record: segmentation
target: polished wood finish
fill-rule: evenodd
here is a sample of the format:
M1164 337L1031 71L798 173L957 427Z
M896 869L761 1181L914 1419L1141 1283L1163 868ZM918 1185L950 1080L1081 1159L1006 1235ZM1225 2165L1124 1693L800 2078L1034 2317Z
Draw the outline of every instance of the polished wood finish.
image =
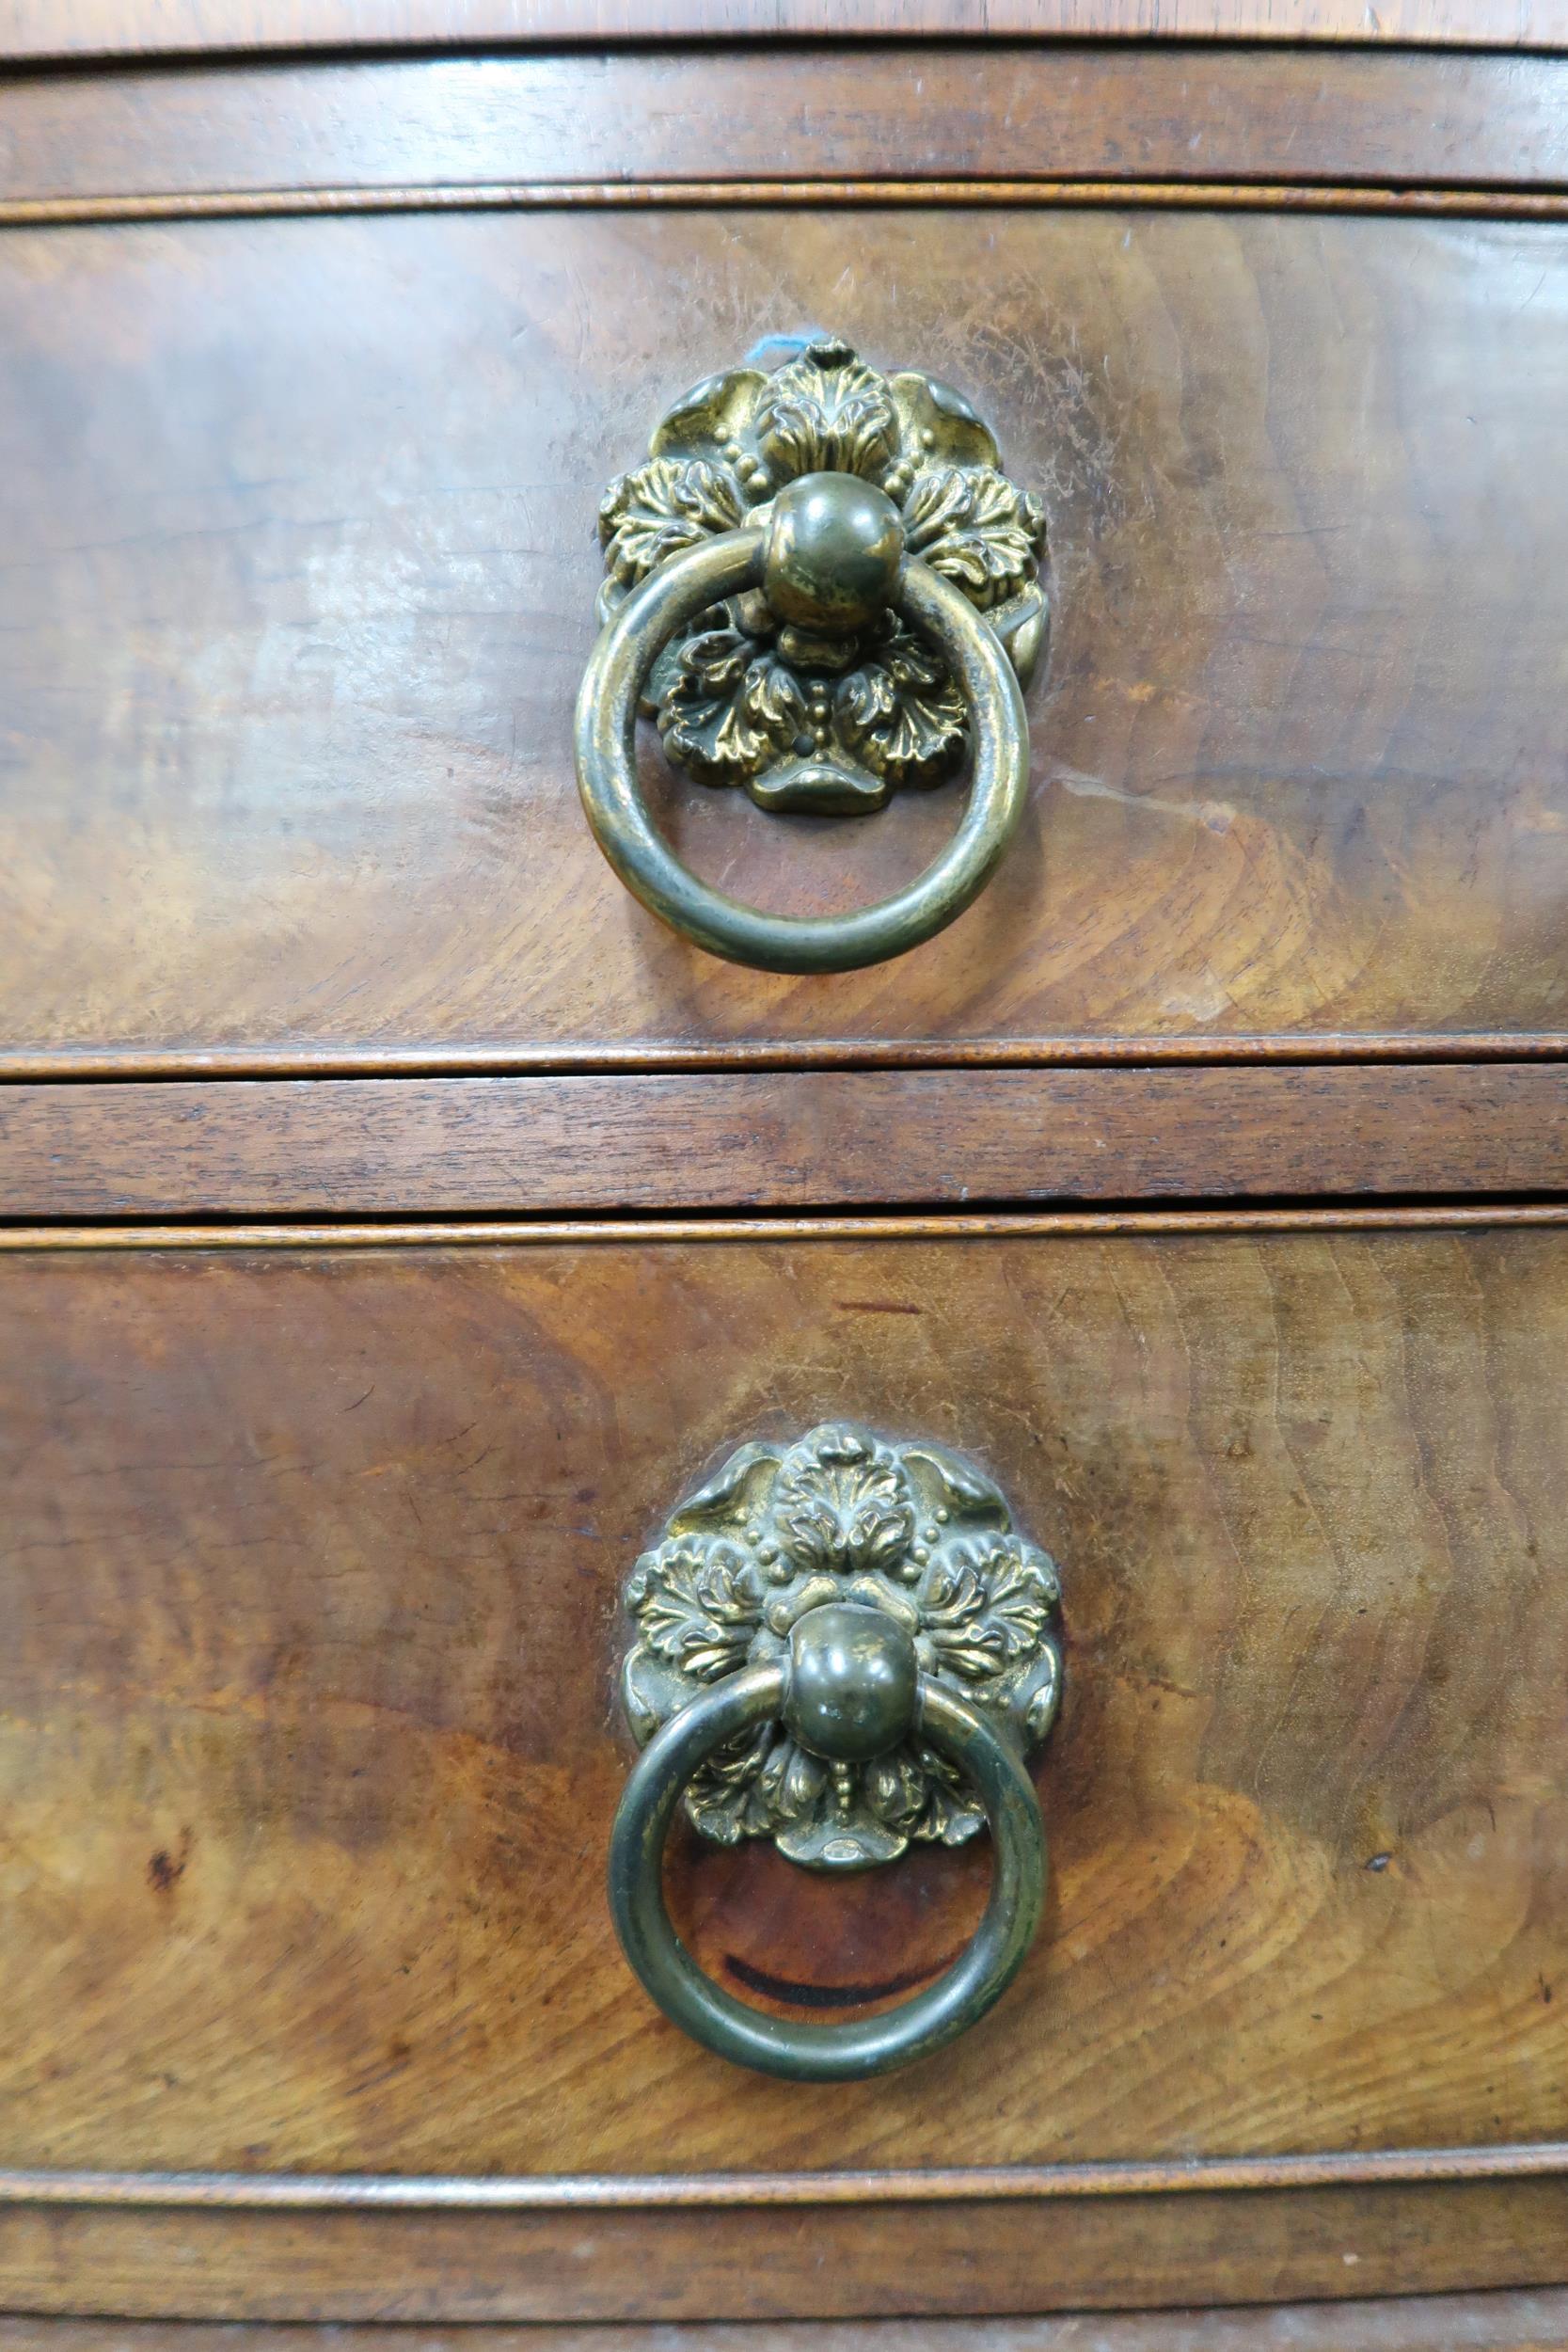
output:
M179 59L0 79L0 451L9 489L0 810L0 2306L106 2321L0 2320L3 2352L219 2352L205 2331L135 2318L252 2319L242 2352L322 2352L285 2322L483 2324L487 2344L645 2352L1124 2352L1247 2344L1425 2352L1568 2346L1564 1627L1568 813L1561 797L1562 296L1568 282L1568 56L1562 0L166 0L0 1L0 56ZM962 2045L895 2082L801 2092L707 2059L641 2000L609 1936L600 1872L628 1754L614 1699L620 1578L673 1501L735 1444L838 1411L947 1438L989 1466L1065 1566L1069 1703L1039 1773L1055 1872L1046 1932L1008 2001ZM943 942L878 974L801 985L716 967L644 921L598 866L572 798L566 720L592 629L596 497L682 381L813 321L961 383L1049 503L1056 622L1023 855ZM719 1977L765 2005L848 2015L940 1970L983 1899L985 1853L934 1854L844 1886L686 1840L671 1861L681 1930ZM740 896L826 913L903 880L952 824L952 791L860 828L775 822L671 780L650 747L647 782L682 850Z
M449 1049L435 1057L417 1048L303 1049L291 1052L242 1045L201 1051L131 1050L58 1054L7 1051L0 1062L0 1085L55 1081L114 1080L287 1077L425 1077L434 1073L510 1076L543 1072L551 1075L747 1071L1152 1067L1239 1069L1275 1067L1562 1062L1568 1059L1568 1032L1538 1030L1514 1036L1494 1031L1429 1036L1344 1032L1209 1041L1189 1035L1157 1039L1062 1037L1022 1042L1002 1038L898 1041L871 1038L691 1042L535 1048L495 1045Z
M506 1215L596 1211L1180 1198L1517 1194L1556 1190L1568 1168L1568 1067L1546 1062L1397 1068L862 1072L0 1087L0 1213L15 1217Z
M190 1248L201 1251L295 1249L508 1247L620 1245L644 1230L666 1241L696 1243L924 1240L1193 1234L1212 1238L1230 1233L1451 1232L1481 1228L1556 1228L1568 1222L1568 1201L1451 1206L1259 1207L907 1214L662 1217L649 1228L628 1219L401 1220L252 1223L0 1224L0 1252L135 1253Z
M1285 212L1467 220L1556 222L1568 219L1568 194L1510 188L1381 188L1323 183L1101 181L811 180L508 182L451 185L430 182L376 186L226 190L0 199L0 229L222 219L303 218L358 214L585 209L724 208L808 203L820 212L872 205L1082 209Z
M1568 1060L1568 1032L1539 1030L1514 1036L1493 1031L1432 1036L1342 1032L1209 1041L1190 1035L1157 1039L1060 1037L1022 1043L1003 1038L902 1041L863 1038L602 1046L586 1044L544 1049L498 1045L448 1049L436 1057L416 1048L305 1049L290 1053L241 1045L207 1051L72 1051L65 1064L69 1083L94 1080L291 1077L425 1077L437 1069L455 1075L585 1074L747 1071L1152 1067L1238 1069L1275 1067L1559 1062ZM60 1080L63 1063L58 1054L7 1052L0 1067L0 1085Z
M155 2316L429 2320L831 2317L1164 2306L1210 2296L1221 2301L1392 2296L1418 2280L1433 2291L1558 2280L1568 2215L1568 2180L1275 2192L1081 2199L1033 2209L1020 2201L903 2206L894 2203L698 2211L626 2207L584 2217L570 2212L369 2214L109 2207L0 2208L0 2293L28 2311ZM1352 2316L1337 2352L1354 2352Z
M11 2164L563 2173L984 2164L1551 2138L1561 2124L1564 1735L1555 1560L1568 1518L1557 1391L1538 1376L1568 1337L1568 1263L1560 1232L1508 1222L1491 1230L676 1244L637 1238L585 1247L13 1253L5 1280L6 1579L11 1629L0 1672L0 1772L12 1851L0 2156ZM809 2091L739 2075L691 2048L634 1994L606 1934L598 1861L625 1764L610 1708L619 1578L669 1502L736 1438L846 1410L976 1453L1065 1565L1069 1708L1041 1775L1056 1882L1047 1930L1011 1998L958 2050L892 2082ZM942 1963L980 1896L983 1854L925 1854L892 1880L824 1886L764 1851L687 1849L675 1871L686 1932L730 1979L805 1988L818 2005ZM1203 2266L1206 2221L1082 2220L1043 2231L964 2199L952 2229L1011 2232L1006 2277L1046 2301L1086 2296L1117 2229L1148 2250L1101 2273L1100 2301L1172 2298L1181 2260L1210 2293L1327 2293L1325 2247L1363 2187L1285 2188L1237 2274ZM1475 2232L1392 2181L1363 2288L1549 2278L1560 2179L1447 2183ZM120 2308L222 2312L239 2268L260 2261L271 2312L309 2311L322 2269L281 2277L313 2233L384 2271L378 2229L350 2216L252 2216L171 2290L168 2253L197 2224L167 2211L108 2223ZM81 2260L98 2219L25 2205L0 2231L11 2298L46 2293L39 2263ZM562 2219L489 2236L471 2220L493 2263L527 2240L559 2294ZM755 2240L781 2297L803 2292L787 2215ZM456 2247L455 2222L402 2216L398 2244ZM843 2310L881 2308L860 2235ZM971 2268L926 2308L979 2308ZM409 2311L453 2312L432 2274ZM595 2214L594 2243L635 2241Z
M1568 228L1523 225L889 208L848 242L843 215L663 211L339 219L11 232L0 246L0 328L10 355L0 418L11 487L7 656L12 734L0 1001L27 1067L110 1051L272 1054L573 1054L844 1041L1207 1041L1553 1032L1567 1027L1568 814L1560 804L1559 586L1568 557L1556 385ZM996 413L1017 474L1048 488L1058 614L1048 685L1031 700L1037 777L1022 836L980 906L916 956L872 973L804 983L737 973L682 945L628 900L590 843L569 779L569 709L592 632L592 512L607 468L632 456L672 386L767 329L826 312L878 356L919 355ZM665 813L683 850L739 895L821 912L866 899L908 873L952 822L951 795L914 798L861 826L780 819L666 780ZM600 289L588 343L562 329L584 289Z
M1568 47L1568 9L1561 0L1383 0L1373 8L1364 0L72 0L68 11L52 0L0 0L0 59L411 44L447 46L514 41L696 39L741 40L786 36L989 36L1200 39L1432 44L1526 50Z
M799 2327L730 2325L601 2328L590 2327L468 2329L459 2338L422 2337L420 2352L1563 2352L1568 2345L1568 2293L1525 2292L1242 2310L1007 2320L816 2322ZM402 2340L372 2328L314 2329L251 2325L217 2330L197 2325L19 2319L0 2321L0 2352L401 2352Z
M1568 2141L1539 2141L1241 2157L1192 2157L1006 2166L942 2166L789 2171L447 2175L281 2172L118 2171L51 2167L0 2169L0 2206L196 2213L588 2213L629 2208L668 2211L962 2203L980 2200L1035 2203L1085 2198L1193 2196L1347 2187L1356 2189L1555 2180L1568 2174Z
M817 179L1270 182L1560 189L1568 180L1568 59L1394 56L1374 51L1173 50L993 43L958 47L641 50L287 65L260 73L219 65L89 75L22 75L0 82L0 200L435 185L452 192L501 183Z

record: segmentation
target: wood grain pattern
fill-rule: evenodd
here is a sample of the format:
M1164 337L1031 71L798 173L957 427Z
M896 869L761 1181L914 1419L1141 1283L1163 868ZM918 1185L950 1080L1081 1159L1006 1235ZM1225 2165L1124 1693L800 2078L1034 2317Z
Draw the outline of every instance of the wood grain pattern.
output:
M455 189L510 182L676 182L791 178L1270 181L1560 188L1568 180L1568 60L1377 53L1048 47L1034 43L946 47L644 50L284 65L261 72L226 67L14 77L0 83L0 198L8 200L428 183Z
M817 0L599 0L564 28L549 0L89 0L52 31L28 0L0 0L0 56L420 41L447 56L9 76L0 92L0 458L13 500L0 571L0 1075L270 1071L277 1083L0 1086L0 1216L233 1221L0 1230L0 2309L114 2314L97 2328L0 2320L5 2352L218 2352L135 2317L422 2323L532 2322L590 2352L632 2320L729 2352L811 2316L842 2342L1000 2352L992 2312L1029 2352L1140 2352L1139 2306L1312 2297L1296 2312L1160 2323L1159 2342L1443 2350L1568 2345L1568 2280L1565 1456L1566 1201L1489 1212L1477 1195L1563 1194L1568 810L1560 805L1568 58L1435 55L1478 32L1474 0L1397 0L1342 54L1266 44L1343 31L1344 0L1053 0L1024 30L1258 34L1263 45L761 45ZM620 1578L670 1503L736 1441L836 1412L946 1438L990 1466L1067 1570L1069 1706L1040 1774L1055 1870L1048 1929L1007 2003L958 2049L895 2083L806 2091L736 2075L687 2044L638 1995L608 1932L600 1871L627 1752L614 1700ZM961 381L1049 500L1057 619L1024 851L970 920L910 963L827 985L743 977L685 951L625 901L593 855L570 793L565 722L590 630L595 498L680 380L812 321ZM848 2012L942 1967L984 1899L985 1853L931 1854L847 1887L686 1839L670 1862L681 1931L717 1976L773 2006ZM649 764L662 822L731 889L820 911L901 881L951 822L952 793L863 829L758 822ZM895 1216L897 1203L1256 1197L1340 1200L1319 1213ZM998 1062L1319 1052L1430 1067L1008 1069ZM966 31L970 0L851 1L831 30ZM1512 0L1497 47L1568 43L1564 0ZM710 47L541 50L544 41L740 34ZM279 2324L245 2352L322 2352Z
M14 1217L506 1215L626 1210L1265 1196L1517 1194L1568 1189L1568 1070L1555 1063L1399 1069L933 1071L28 1086L0 1087L0 1214Z
M1568 10L1561 0L1380 0L1374 8L1364 0L73 0L68 12L50 0L0 0L0 57L29 58L388 45L458 45L552 40L700 39L739 40L784 36L1046 36L1430 43L1530 50L1568 47Z
M0 2157L10 2164L542 2172L1014 2162L1530 2139L1560 2128L1565 1752L1559 1559L1568 1513L1555 1362L1568 1330L1568 1260L1553 1230L681 1245L10 1256L5 1281L8 1648L0 1664L0 1772L8 1825L4 1965L14 2014L0 2082ZM1049 1927L1010 2001L952 2054L891 2083L804 2091L737 2075L687 2044L637 1998L610 1944L598 1871L625 1759L611 1708L617 1581L673 1497L736 1438L844 1411L944 1438L988 1461L1067 1577L1069 1708L1041 1777L1057 1872ZM980 1899L984 1855L935 1856L845 1889L806 1880L775 1856L683 1850L675 1878L685 1927L711 1966L757 1970L826 1997L941 1962ZM389 2242L458 2248L440 2217L319 2215L240 2217L182 2308L213 2312L266 2231L274 2314L309 2236L359 2250L356 2296ZM1551 2272L1464 2265L1568 2193L1563 2181L1446 2184L1485 2227L1402 2283L1515 2284ZM37 2264L74 2262L88 2218L28 2206L0 2227L11 2298L46 2293ZM612 2217L498 2215L480 2267L534 2246L548 2279L571 2244L611 2242ZM1143 2220L1006 2229L1072 2291ZM112 2229L116 2263L163 2266L195 2218L135 2213ZM1192 2205L1116 2301L1141 2301L1211 2226ZM1364 2189L1286 2190L1271 2260L1307 2212L1335 2229ZM1381 2280L1388 2288L1425 2189L1389 2185ZM798 2287L801 2220L736 2215ZM984 2208L961 2200L921 2219L935 2262ZM1267 2292L1323 2293L1323 2249ZM730 2225L705 2215L716 2265Z
M781 210L252 222L9 233L0 246L0 439L12 493L4 587L8 759L0 986L8 1041L24 1054L365 1051L546 1053L835 1041L1238 1040L1364 1033L1560 1032L1567 1024L1568 813L1560 803L1562 646L1557 592L1568 548L1558 445L1567 231L1553 226L930 210L846 216ZM1052 512L1058 623L1048 687L1034 697L1035 793L1020 841L982 902L937 943L881 971L807 983L737 973L681 945L631 903L594 851L570 785L569 711L592 630L594 503L675 385L765 332L824 315L879 357L919 356L993 413L1019 477L1043 485ZM827 912L903 880L953 820L942 792L853 829L775 818L659 777L649 779L676 839L701 868L765 902Z
M1528 2292L1368 2300L1353 2305L1293 2307L1038 2319L771 2324L765 2336L757 2327L730 2325L600 2328L591 2327L468 2329L458 2339L423 2334L419 2352L1562 2352L1568 2345L1568 2292ZM402 2352L402 2340L371 2328L319 2329L254 2325L215 2329L198 2325L0 2318L0 2352Z

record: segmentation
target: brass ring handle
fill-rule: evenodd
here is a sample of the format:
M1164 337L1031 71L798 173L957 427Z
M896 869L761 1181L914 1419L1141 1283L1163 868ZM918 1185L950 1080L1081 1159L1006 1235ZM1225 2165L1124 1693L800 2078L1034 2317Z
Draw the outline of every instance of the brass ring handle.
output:
M975 1708L920 1671L911 1632L878 1609L826 1603L797 1620L785 1658L736 1673L675 1712L642 1753L623 1794L610 1843L609 1893L615 1928L628 1962L658 2007L692 2038L731 2061L789 2080L828 2082L876 2076L940 2049L985 2014L1011 1982L1034 1936L1044 1900L1047 1854L1034 1788L1014 1752ZM978 1929L959 1960L912 2000L869 2021L814 2025L788 2022L750 2009L705 1975L680 1942L668 1915L661 1882L663 1850L675 1809L694 1773L725 1743L776 1716L816 1756L864 1762L914 1734L973 1783L984 1804L996 1849L992 1889Z
M768 582L793 562L797 579L812 549L780 544L792 509L781 492L770 532L756 527L721 533L662 564L631 593L598 640L583 679L577 710L576 755L578 787L594 837L620 879L647 908L693 943L730 961L781 973L827 973L855 969L902 954L933 936L969 905L990 880L1023 813L1028 775L1027 730L1019 684L1004 645L963 594L916 557L903 556L900 533L885 600L935 647L965 696L973 727L973 779L967 808L947 848L912 883L879 902L842 917L791 917L748 907L699 880L672 851L650 819L636 780L635 734L639 700L660 652L699 612ZM841 483L863 503L881 495L844 475L818 474L789 486L826 505ZM832 596L832 573L812 581L818 597Z
M905 953L955 919L987 883L1023 812L1028 754L1022 693L1044 655L1049 626L1042 501L1006 474L993 432L959 391L914 369L883 373L834 335L771 338L739 366L705 378L675 400L654 428L645 461L610 484L598 511L606 574L597 601L602 630L578 695L576 739L578 787L594 835L621 880L659 918L709 953L788 974L847 971ZM706 787L742 789L766 811L864 818L898 792L938 786L972 758L969 801L949 845L910 886L843 918L770 916L699 882L655 830L638 789L634 735L638 714L657 720L665 755Z

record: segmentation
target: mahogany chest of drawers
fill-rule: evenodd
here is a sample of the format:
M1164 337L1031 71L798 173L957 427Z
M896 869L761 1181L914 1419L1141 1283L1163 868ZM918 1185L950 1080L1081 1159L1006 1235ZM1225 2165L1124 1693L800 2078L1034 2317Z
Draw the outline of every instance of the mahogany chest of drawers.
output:
M37 10L0 8L0 434L7 502L0 723L0 2330L13 2352L100 2352L134 2323L533 2323L543 2346L601 2324L689 2323L689 2343L841 2345L892 2319L920 2346L1568 2344L1568 53L1561 10L1415 0L1378 24L1329 3L878 9L441 5Z

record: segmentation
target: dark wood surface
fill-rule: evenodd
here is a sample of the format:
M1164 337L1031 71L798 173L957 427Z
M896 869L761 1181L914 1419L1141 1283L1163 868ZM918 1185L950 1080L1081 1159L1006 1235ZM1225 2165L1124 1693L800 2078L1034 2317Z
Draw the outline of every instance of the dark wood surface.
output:
M1204 1198L1555 1193L1568 1187L1568 1068L1546 1063L1271 1069L856 1071L0 1087L0 1215L16 1218L580 1213L595 1211Z
M348 62L21 75L0 82L0 201L291 189L794 179L1290 182L1561 188L1568 180L1568 60L1356 51L1185 50L994 43L970 46L711 48Z
M208 1231L6 1229L0 1295L0 2307L115 2314L96 2328L0 2319L0 2352L151 2352L135 2317L540 2322L527 2343L667 2345L733 2352L816 2313L822 2352L1177 2352L1187 2344L1508 2352L1568 2344L1568 2260L1562 1362L1568 1309L1563 1212L1480 1202L1562 1192L1568 817L1561 791L1562 294L1568 284L1568 57L1435 54L1446 43L1568 47L1563 1L1397 0L1347 24L1345 0L1002 0L989 32L1256 37L1253 48L1054 41L766 47L766 33L974 31L970 0L813 17L816 0L598 0L568 23L552 0L169 0L0 1L0 57L499 43L497 54L12 74L0 87L0 449L11 500L0 582L0 1073L79 1081L0 1089L0 1216L214 1219ZM894 2082L806 2091L732 2074L657 2017L614 1952L600 1872L627 1754L614 1702L620 1579L669 1506L737 1439L844 1412L973 1453L1065 1565L1069 1698L1040 1778L1055 1873L1046 1931L1006 2003L956 2050ZM959 382L1050 506L1056 626L1023 840L978 910L904 964L829 983L743 976L679 947L609 880L573 803L567 718L591 631L595 500L684 380L811 323ZM671 1860L681 1931L716 1976L820 2016L942 1968L984 1899L985 1853L933 1854L843 1887L685 1840ZM648 788L682 850L740 895L821 912L902 881L953 822L952 792L861 828L775 822L672 782L650 757ZM1210 1215L898 1218L897 1204L1228 1199ZM1268 2298L1304 2308L1139 2321L1137 2306ZM478 1223L657 1207L662 1227ZM1394 1067L1240 1067L1276 1055L1396 1057ZM1247 1214L1245 1196L1335 1198L1336 1211ZM1213 1066L1007 1068L1103 1055ZM320 2352L277 2329L242 2332L245 2352Z
M1446 1205L1365 1202L1329 1207L1234 1204L1201 1207L842 1213L667 1216L648 1224L626 1218L397 1218L172 1223L129 1220L113 1224L0 1222L0 1255L56 1251L97 1255L191 1249L355 1249L622 1245L641 1232L662 1240L705 1244L901 1241L1145 1236L1420 1232L1449 1232L1497 1227L1551 1231L1568 1223L1568 1203L1551 1202Z
M9 1044L34 1054L199 1051L546 1055L767 1041L1170 1041L1395 1033L1415 1040L1567 1028L1568 817L1560 788L1560 584L1568 556L1558 400L1568 229L1543 225L952 210L663 211L364 218L11 232L0 246L1 438L11 490L5 602L9 757L0 987ZM569 712L592 634L594 501L676 386L769 331L816 317L959 382L997 421L1018 475L1045 488L1053 526L1057 636L1046 688L1031 696L1036 786L1021 836L983 900L941 940L880 971L803 982L739 973L683 946L632 903L593 850L570 781ZM740 894L799 908L847 906L908 875L954 821L951 794L922 797L860 826L768 818L743 802L658 781L649 781L685 852Z
M68 10L53 0L0 0L0 57L71 57L143 53L511 41L688 38L743 40L786 35L1002 35L1432 43L1521 49L1568 47L1568 11L1559 0L1381 0L1374 9L1363 0L72 0Z
M1194 2300L1326 2299L1560 2281L1568 2213L1568 2179L1504 2183L1434 2184L1252 2193L1085 2197L1039 2205L991 2200L911 2207L876 2201L796 2208L674 2210L634 2203L597 2213L435 2210L391 2215L97 2205L0 2208L0 2293L21 2310L143 2315L421 2321L852 2317L1163 2307ZM1338 2344L1355 2352L1353 2313Z
M0 2079L0 2160L15 2165L552 2173L991 2164L1552 2138L1562 2126L1565 1740L1558 1562L1568 1511L1556 1363L1568 1334L1568 1263L1560 1232L1503 1224L1493 1230L680 1245L649 1239L579 1248L12 1254L4 1279L7 1646L0 1660L0 1777L14 1867L3 1919L11 2020ZM1056 1884L1046 1930L1009 2001L951 2054L887 2083L806 2090L736 2074L657 2019L615 1957L599 1884L605 1836L626 1762L613 1710L617 1583L661 1515L735 1441L840 1412L953 1442L987 1463L1065 1569L1069 1701L1041 1778ZM682 1849L679 1914L703 1958L830 1995L941 1963L974 1913L985 1856L927 1853L893 1875L826 1886L755 1848L739 1856ZM1455 2186L1514 2251L1565 2183ZM1521 2282L1452 2238L1439 2269L1392 2269L1390 2225L1372 2286ZM12 2287L79 2226L67 2214L21 2210L4 2223ZM1177 2228L1116 2302L1177 2296ZM1317 2265L1231 2292L1322 2293ZM291 2247L336 2220L271 2217ZM167 2249L180 2217L136 2222Z

